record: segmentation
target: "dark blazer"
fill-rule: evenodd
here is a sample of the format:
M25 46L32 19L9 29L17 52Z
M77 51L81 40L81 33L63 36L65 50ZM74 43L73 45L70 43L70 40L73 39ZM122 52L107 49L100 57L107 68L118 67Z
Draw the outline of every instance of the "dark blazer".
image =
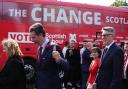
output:
M23 62L24 61L20 58L22 57L17 56L13 56L9 58L4 67L2 70L1 72L0 70L0 89L26 89L26 81L24 69Z
M57 64L53 58L52 57L53 46L49 45L51 44L49 42L46 46L41 58L40 61L37 66L37 76L36 85L37 89L61 89L61 80L60 75L63 74L63 70L66 69L67 65L67 63L64 59L61 60L60 64ZM60 53L62 57L63 59L63 57L62 54L63 55L61 50L59 46L56 46L56 50L60 52Z
M89 75L89 69L92 59L90 56L91 52L90 54L90 51L86 48L83 53L82 58L82 60L83 58L81 67L82 73L82 89L86 89L86 85Z
M121 89L120 86L119 81L122 79L123 71L124 55L124 54L121 48L114 43L113 43L108 50L108 51L104 57L100 59L102 60L101 65L100 67L98 76L96 81L97 85L97 89Z
M67 49L66 54L66 58L70 65L71 70L77 70L75 71L80 70L80 54L79 50L78 50L74 48L75 49ZM70 53L71 52L73 53Z
M80 54L79 50L74 48L75 49L69 49L71 48L67 49L65 57L67 60L69 64L69 69L67 75L68 80L70 83L70 81L75 84L78 80L79 82L81 78L81 73L80 69L81 71L80 60Z
M90 57L90 53L91 55L90 51L86 48L83 53L82 56L82 60L83 58L82 63L82 71L87 72L89 72L89 68L92 60L92 57Z

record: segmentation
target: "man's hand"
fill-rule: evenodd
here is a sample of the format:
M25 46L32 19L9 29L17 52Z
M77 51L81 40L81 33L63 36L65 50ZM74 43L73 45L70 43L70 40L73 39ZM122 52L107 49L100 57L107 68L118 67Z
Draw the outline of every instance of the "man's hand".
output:
M52 56L58 64L59 62L60 64L61 58L60 53L57 51L52 51Z

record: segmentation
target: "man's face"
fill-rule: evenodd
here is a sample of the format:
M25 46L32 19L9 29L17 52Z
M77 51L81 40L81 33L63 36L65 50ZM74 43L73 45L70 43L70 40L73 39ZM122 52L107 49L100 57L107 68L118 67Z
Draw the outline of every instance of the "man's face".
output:
M110 44L113 40L113 35L109 34L103 34L102 37L104 47L105 46Z
M35 32L30 32L30 36L32 41L33 42L39 45L40 45L42 41L42 37L44 37L40 34L41 35L36 35Z
M70 48L74 48L75 47L75 43L70 43L69 46L70 44Z
M86 47L87 42L83 42L83 47Z

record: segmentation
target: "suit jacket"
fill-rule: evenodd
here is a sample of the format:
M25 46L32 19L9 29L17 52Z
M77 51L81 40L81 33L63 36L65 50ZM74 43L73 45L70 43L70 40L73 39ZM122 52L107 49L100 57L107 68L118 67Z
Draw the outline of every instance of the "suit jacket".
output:
M60 64L57 64L53 58L52 57L53 46L48 43L46 46L44 51L41 57L40 61L37 65L37 76L36 85L37 89L61 89L61 79L60 77L62 73L63 75L63 72L62 71L67 68L67 62L63 59L61 60ZM61 50L59 46L56 46L56 50L60 52L61 56L64 57L61 55L63 55Z
M89 50L86 48L83 53L82 56L82 64L81 68L82 66L82 71L87 72L89 72L89 69L92 59L94 59L90 57L90 53L91 54Z
M96 81L97 85L97 89L121 89L119 85L119 81L122 79L123 69L124 58L124 54L121 48L114 43L113 43L108 50L108 51L105 56L101 59L102 61L99 71L99 73Z
M127 78L124 77L125 76L125 75L123 74L124 76L122 76L125 78L122 79L120 81L118 85L120 85L120 88L118 89L128 89L128 67L127 65L126 70L123 71L126 73L126 77ZM126 64L124 62L123 68L125 68ZM125 59L125 58L124 57L124 59ZM126 60L127 60L127 59L126 58ZM126 61L126 63L127 63L127 62Z
M79 50L74 48L75 49L69 49L71 48L67 49L65 58L66 58L69 64L69 69L67 73L67 77L69 81L79 81L81 78L81 72L80 59L80 54Z
M26 89L26 81L24 68L23 63L23 59L22 61L21 57L17 56L13 56L9 58L6 63L2 70L1 72L0 70L0 89Z
M72 49L68 48L70 49L67 49L66 53L66 57L65 57L69 63L70 65L71 70L80 70L80 54L79 50L75 49L76 48Z

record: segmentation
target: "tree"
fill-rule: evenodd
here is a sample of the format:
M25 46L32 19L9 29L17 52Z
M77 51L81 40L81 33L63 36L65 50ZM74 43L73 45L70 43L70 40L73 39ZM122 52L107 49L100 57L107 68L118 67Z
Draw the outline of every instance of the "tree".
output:
M126 0L115 0L115 2L112 2L114 3L110 5L113 6L118 7L121 6L128 6L128 2L127 4Z

